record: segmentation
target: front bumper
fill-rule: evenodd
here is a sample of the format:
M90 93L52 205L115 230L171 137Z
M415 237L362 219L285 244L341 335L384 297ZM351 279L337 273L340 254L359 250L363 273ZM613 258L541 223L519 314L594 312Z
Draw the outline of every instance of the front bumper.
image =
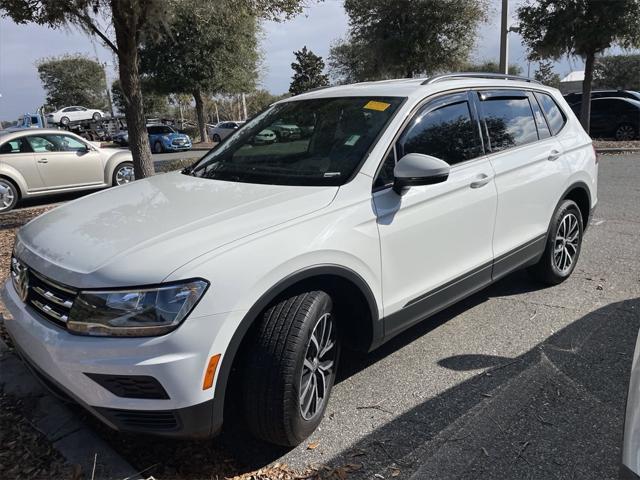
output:
M164 143L164 149L168 151L184 151L189 150L193 147L191 142L183 144Z
M104 338L73 335L42 317L19 299L11 282L7 282L2 291L2 299L13 318L5 319L5 325L17 350L31 369L49 388L81 405L102 421L116 430L138 433L150 433L162 436L200 438L215 435L222 426L222 409L215 408L214 389L202 390L202 382L217 330L224 320L217 315L188 318L180 328L164 336L141 338ZM155 378L166 392L168 398L135 398L117 395L91 378L87 374L133 378Z

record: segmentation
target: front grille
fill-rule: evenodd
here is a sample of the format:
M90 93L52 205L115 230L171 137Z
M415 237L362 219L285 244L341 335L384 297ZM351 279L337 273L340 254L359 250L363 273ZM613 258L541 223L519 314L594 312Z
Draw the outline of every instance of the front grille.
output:
M84 373L90 378L103 387L115 395L124 398L155 399L169 399L169 396L158 380L150 376L135 375L131 376L101 374L93 373Z
M59 326L66 328L67 323L72 306L78 292L71 288L54 281L40 274L29 268L13 257L11 264L11 273L14 285L18 293L23 301L37 310L43 317Z

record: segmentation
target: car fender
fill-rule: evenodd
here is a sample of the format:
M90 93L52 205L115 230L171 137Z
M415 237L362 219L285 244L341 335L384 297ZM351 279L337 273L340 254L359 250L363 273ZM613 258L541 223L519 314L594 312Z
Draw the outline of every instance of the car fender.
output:
M16 184L19 189L19 193L22 198L29 195L27 183L22 174L18 170L11 166L1 161L0 162L0 177L4 177L10 179Z

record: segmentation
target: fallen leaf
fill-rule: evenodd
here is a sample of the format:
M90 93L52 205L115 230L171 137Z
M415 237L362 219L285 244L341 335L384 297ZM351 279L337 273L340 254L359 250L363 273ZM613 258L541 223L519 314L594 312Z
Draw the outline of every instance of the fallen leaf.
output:
M319 446L320 442L312 442L307 445L307 450L313 450L317 448Z

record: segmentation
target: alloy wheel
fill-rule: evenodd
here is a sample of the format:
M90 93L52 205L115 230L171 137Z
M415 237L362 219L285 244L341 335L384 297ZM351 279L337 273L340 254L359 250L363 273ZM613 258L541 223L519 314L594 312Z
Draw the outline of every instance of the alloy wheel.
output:
M335 373L336 357L336 335L334 323L330 313L325 313L318 320L313 329L305 355L300 381L300 393L299 397L300 413L305 420L310 420L323 411Z
M553 256L553 260L556 267L562 274L567 273L571 268L577 255L578 251L580 231L578 219L574 213L567 213L562 219L558 227L555 238Z
M625 124L618 127L616 131L615 136L617 140L632 140L635 136L635 130L632 125Z
M123 185L131 182L135 180L134 170L133 166L126 165L119 168L116 173L116 185Z
M13 186L6 181L7 180L0 179L0 212L11 208L15 201L15 194Z

